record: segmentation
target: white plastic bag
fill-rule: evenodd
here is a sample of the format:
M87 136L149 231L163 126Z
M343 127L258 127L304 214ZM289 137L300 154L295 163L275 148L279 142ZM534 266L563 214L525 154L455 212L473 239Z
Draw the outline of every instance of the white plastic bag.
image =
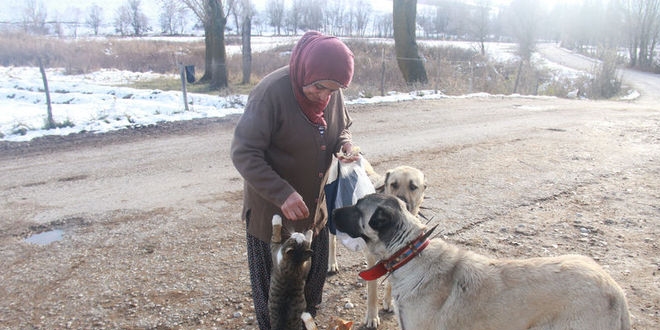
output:
M358 200L368 194L374 193L375 189L364 169L361 157L359 160L349 163L345 163L335 160L332 167L337 167L336 178L332 182L330 177L326 186L326 198L328 203L329 223L332 232L336 232L337 237L345 247L354 252L360 251L364 249L366 244L362 238L353 238L346 234L334 228L334 222L332 218L332 211L337 208L354 205Z

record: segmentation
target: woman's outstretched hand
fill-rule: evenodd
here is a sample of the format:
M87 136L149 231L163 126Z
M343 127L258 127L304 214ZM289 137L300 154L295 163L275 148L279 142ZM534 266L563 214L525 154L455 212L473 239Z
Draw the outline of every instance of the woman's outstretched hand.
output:
M282 212L285 217L290 220L299 220L307 218L310 214L308 209L302 197L299 193L295 192L289 195L281 207Z

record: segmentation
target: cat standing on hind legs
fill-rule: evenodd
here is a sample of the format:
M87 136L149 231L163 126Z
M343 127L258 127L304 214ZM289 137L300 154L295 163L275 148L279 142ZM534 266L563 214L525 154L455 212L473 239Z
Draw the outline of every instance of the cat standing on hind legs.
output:
M271 247L272 267L268 305L271 330L291 330L302 329L303 323L302 316L307 307L305 296L305 283L310 270L312 253L311 246L313 231L308 230L304 233L293 232L287 240L282 239L282 218L278 215L274 215L272 219L272 232Z
M308 230L303 234L295 232L285 241L282 237L282 218L278 215L273 215L272 222L271 257L273 266L271 277L268 308L269 308L271 330L295 330L302 329L303 323L306 330L318 330L312 315L305 311L307 306L304 291L306 280L309 273L312 254L311 245L314 231ZM330 329L337 330L352 330L352 322L347 322L340 319L335 319Z

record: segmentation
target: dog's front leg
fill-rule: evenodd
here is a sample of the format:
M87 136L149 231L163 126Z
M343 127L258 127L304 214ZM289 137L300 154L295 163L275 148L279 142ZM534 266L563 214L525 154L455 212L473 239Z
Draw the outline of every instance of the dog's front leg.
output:
M380 324L380 319L378 313L378 302L377 279L372 281L367 281L367 309L365 325L369 328L377 328ZM367 252L366 254L367 260L367 265L369 269L376 264L376 260L374 256Z
M336 235L335 235L331 233L329 235L329 246L328 263L328 267L327 272L332 274L333 273L337 273L339 269L338 268L338 264L336 256Z
M386 287L383 299L383 307L385 311L390 312L394 312L394 305L392 297L392 288L391 283L387 280Z

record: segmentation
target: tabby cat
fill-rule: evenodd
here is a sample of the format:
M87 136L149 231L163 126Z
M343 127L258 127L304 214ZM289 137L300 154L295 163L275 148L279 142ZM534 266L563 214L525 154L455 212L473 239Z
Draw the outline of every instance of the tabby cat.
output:
M312 252L311 247L312 236L313 232L309 230L304 234L295 232L287 239L282 242L282 218L278 215L274 215L272 221L271 256L273 265L271 274L268 306L270 317L271 330L295 330L302 329L303 325L302 315L306 308L304 292L305 283L310 269Z

